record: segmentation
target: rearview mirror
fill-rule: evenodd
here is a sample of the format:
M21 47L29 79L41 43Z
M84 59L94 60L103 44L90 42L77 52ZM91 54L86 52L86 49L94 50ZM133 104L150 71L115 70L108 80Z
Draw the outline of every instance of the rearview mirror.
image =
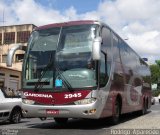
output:
M21 50L26 51L26 46L20 45L16 45L10 49L7 56L7 60L6 65L9 67L13 66L12 65L13 57L15 53L17 50Z
M101 54L101 46L102 38L100 37L98 37L94 39L92 49L92 59L95 60L100 60Z

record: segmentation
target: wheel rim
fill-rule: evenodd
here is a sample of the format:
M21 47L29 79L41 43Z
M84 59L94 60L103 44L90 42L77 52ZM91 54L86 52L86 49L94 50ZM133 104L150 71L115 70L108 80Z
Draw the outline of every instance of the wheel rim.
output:
M112 115L112 120L113 124L117 124L119 120L120 114L120 107L118 101L115 101L114 110L113 117Z
M119 118L119 113L120 109L119 111L119 105L117 101L115 104L115 112L114 116L117 121Z
M15 111L15 112L12 117L12 121L15 123L18 123L20 121L21 117L21 115L19 111Z
M143 113L144 115L147 111L146 102L144 102L143 105Z
M119 118L119 104L117 102L115 105L115 117L118 118Z

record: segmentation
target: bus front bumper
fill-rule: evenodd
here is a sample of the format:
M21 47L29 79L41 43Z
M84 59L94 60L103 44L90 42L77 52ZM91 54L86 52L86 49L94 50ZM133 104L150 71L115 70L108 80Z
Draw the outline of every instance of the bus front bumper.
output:
M23 107L22 105L23 110L22 112L24 117L48 117L70 118L83 118L98 119L100 117L101 111L100 107L95 101L95 103L83 105L69 105L57 106L53 106L35 105L23 104Z

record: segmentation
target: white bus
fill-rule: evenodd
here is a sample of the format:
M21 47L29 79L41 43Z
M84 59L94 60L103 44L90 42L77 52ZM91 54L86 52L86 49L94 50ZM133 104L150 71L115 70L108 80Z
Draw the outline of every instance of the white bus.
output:
M28 42L27 48L19 45L11 49L8 55L8 66L12 66L12 58L15 51L20 49L25 51L25 57L23 63L22 80L23 100L23 114L27 117L39 117L43 118L48 117L53 117L57 123L62 123L67 122L68 118L82 118L97 119L107 117L111 117L114 124L118 122L120 115L128 112L139 111L144 115L151 104L151 95L150 72L148 65L141 59L133 49L129 47L125 41L121 38L107 25L98 21L87 20L83 21L73 21L69 22L52 24L38 27L33 31Z

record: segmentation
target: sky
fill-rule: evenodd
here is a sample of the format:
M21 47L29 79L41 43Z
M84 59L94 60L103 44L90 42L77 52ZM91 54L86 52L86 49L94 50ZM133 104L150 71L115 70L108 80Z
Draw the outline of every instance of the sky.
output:
M128 39L126 41L141 57L147 57L150 63L154 63L156 59L160 59L160 4L160 0L0 0L0 26L5 25L32 24L39 26L52 23L62 22L76 20L91 20L91 19L103 21L107 24L124 39Z

